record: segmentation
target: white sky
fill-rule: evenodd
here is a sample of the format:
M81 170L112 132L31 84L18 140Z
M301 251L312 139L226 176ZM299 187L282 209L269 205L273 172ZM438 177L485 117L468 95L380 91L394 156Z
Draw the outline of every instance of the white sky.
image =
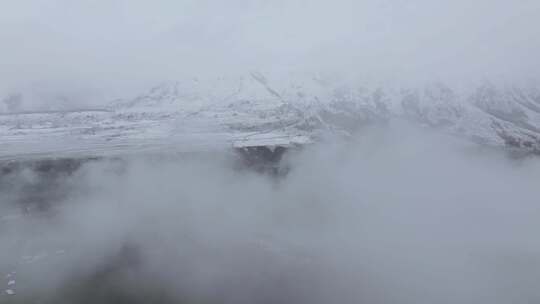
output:
M509 79L538 78L540 69L540 1L536 0L326 0L227 0L146 0L0 0L0 91L38 84L60 90L71 87L105 90L116 87L132 88L144 83L186 76L206 74L219 75L257 70L281 73L290 70L317 71L332 71L357 74L365 78L456 79L503 77Z

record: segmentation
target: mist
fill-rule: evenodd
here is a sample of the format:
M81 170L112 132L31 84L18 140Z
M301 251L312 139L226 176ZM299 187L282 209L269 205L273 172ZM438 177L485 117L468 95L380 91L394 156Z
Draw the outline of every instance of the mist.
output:
M540 303L540 241L536 235L540 227L540 59L540 1L534 0L507 1L503 0L237 0L221 1L199 0L19 0L0 3L0 242L0 303L378 303L385 304ZM277 159L269 169L241 153L247 149L266 151Z
M133 95L161 81L202 75L221 76L244 74L257 70L286 79L291 71L298 73L329 73L351 75L355 78L372 81L416 82L430 80L468 82L472 80L499 79L511 82L538 79L540 43L538 17L540 4L533 0L514 2L500 0L450 1L404 0L328 1L236 0L224 2L216 1L176 1L168 0L148 1L98 0L93 1L43 0L22 0L3 4L0 13L0 93L24 92L34 104L61 102L97 106L119 96Z
M19 301L96 303L110 301L147 302L268 303L531 303L540 299L537 283L540 276L540 243L536 237L539 226L540 164L538 158L513 159L503 152L481 147L404 124L394 124L387 127L368 128L349 141L330 139L287 155L284 161L291 168L287 176L279 178L235 168L234 158L226 155L188 158L144 157L89 162L73 173L49 183L45 193L54 192L55 199L45 212L31 212L30 216L16 217L25 210L18 207L21 199L31 194L29 185L44 183L36 173L24 170L13 174L8 180L19 187L7 187L0 192L4 217L0 220L0 271L18 276Z

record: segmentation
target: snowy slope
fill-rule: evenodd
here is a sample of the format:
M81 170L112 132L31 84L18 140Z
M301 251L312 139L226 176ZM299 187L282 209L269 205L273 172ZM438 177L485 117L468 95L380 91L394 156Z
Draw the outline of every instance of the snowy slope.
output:
M441 84L432 84L419 88L371 88L323 81L317 77L293 79L270 79L255 71L243 77L206 79L192 79L163 83L136 97L113 101L107 109L93 111L85 110L66 112L28 113L0 113L0 158L4 160L25 157L41 157L47 155L83 155L87 156L145 151L193 151L259 144L272 145L304 144L316 140L321 133L350 134L367 125L384 123L397 119L403 119L447 133L455 134L481 144L497 146L509 146L540 154L540 90L535 87L499 87L487 84L465 90L456 90Z

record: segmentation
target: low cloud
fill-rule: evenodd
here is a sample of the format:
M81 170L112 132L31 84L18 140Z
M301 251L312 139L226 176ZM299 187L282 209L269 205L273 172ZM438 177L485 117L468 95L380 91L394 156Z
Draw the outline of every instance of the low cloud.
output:
M45 213L33 212L17 220L2 219L0 237L0 270L17 270L20 297L40 296L46 299L80 301L84 299L104 302L116 299L174 301L180 300L231 303L277 302L284 303L526 303L539 298L537 279L540 274L540 245L536 236L540 211L538 185L540 164L537 159L511 159L500 151L493 151L404 125L395 125L387 128L373 128L346 142L332 140L289 154L286 161L292 169L286 177L278 179L246 171L236 171L228 157L196 158L138 158L88 163L72 175L55 181L56 197ZM20 185L34 185L34 188L2 190L3 208L8 215L22 198L43 181L28 171L18 175Z

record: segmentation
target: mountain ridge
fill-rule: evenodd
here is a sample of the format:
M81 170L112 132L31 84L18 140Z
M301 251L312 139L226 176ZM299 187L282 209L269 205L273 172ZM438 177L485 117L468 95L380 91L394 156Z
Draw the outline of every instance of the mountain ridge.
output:
M222 146L261 137L268 143L268 138L300 138L299 143L314 141L323 133L334 133L349 136L366 126L387 123L396 119L403 119L413 123L467 139L483 145L509 147L540 155L540 89L536 86L498 86L487 82L464 90L455 89L440 82L410 88L372 87L323 80L319 77L292 79L271 79L257 71L243 77L204 79L194 78L162 83L135 97L114 100L101 111L59 111L24 113L6 113L0 116L0 133L2 149L8 152L14 145L33 146L32 151L40 151L39 144L66 141L75 146L97 143L106 150L108 145L114 146L129 142L125 149L149 142L182 142L184 146L190 145L190 140L221 142ZM24 152L21 147L10 154ZM86 151L92 151L91 144Z

